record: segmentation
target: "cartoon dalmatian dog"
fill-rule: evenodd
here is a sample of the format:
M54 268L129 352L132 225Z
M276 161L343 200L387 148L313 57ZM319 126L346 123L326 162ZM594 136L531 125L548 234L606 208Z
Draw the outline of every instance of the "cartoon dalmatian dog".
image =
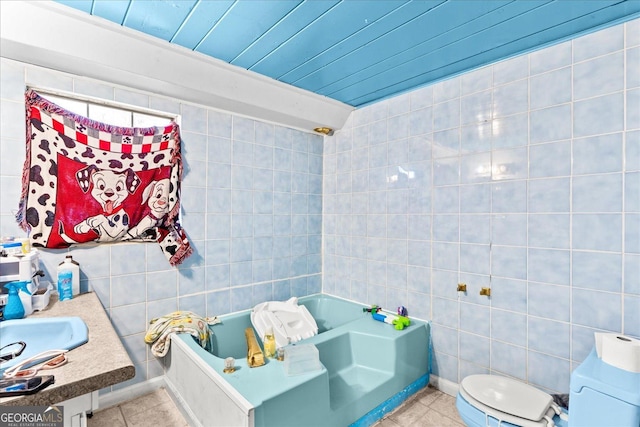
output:
M76 173L76 179L83 193L91 192L91 196L99 203L102 209L102 213L87 218L74 226L74 232L81 234L94 230L98 235L96 242L111 242L117 240L128 232L130 220L129 215L124 211L122 203L130 195L134 193L140 184L140 179L132 169L127 169L121 172L116 172L109 170L100 169L93 165L89 165ZM61 237L68 243L77 243L64 234L62 224L60 224Z
M148 214L142 218L136 226L128 231L126 236L122 240L127 240L136 238L151 239L156 240L152 232L150 236L146 236L146 232L158 226L166 216L169 211L169 199L171 183L169 178L150 182L145 189L142 196L142 204L147 203L150 210Z

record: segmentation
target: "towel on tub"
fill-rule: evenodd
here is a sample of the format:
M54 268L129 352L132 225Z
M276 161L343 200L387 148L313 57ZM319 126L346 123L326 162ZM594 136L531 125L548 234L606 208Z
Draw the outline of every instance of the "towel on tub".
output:
M208 349L209 344L210 330L208 326L220 323L220 320L216 317L202 317L190 311L176 311L151 320L149 328L144 339L146 343L151 345L151 350L155 357L162 357L166 355L168 351L170 343L169 337L173 333L188 333L194 337L204 349Z

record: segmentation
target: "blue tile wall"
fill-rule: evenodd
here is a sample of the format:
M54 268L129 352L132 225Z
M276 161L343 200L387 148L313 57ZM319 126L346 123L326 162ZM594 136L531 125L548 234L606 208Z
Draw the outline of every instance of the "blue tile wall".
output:
M324 292L392 308L404 304L414 316L433 320L434 374L456 383L468 374L493 372L518 378L553 392L568 392L570 374L593 347L593 331L611 331L640 336L640 104L640 19L489 66L355 111L343 129L324 143ZM468 293L457 295L456 283L466 282ZM484 285L492 288L491 298L478 295Z
M243 309L262 301L323 292L391 308L405 304L413 316L433 321L433 373L454 383L472 373L499 373L524 380L550 391L567 392L570 374L592 348L594 331L613 331L640 336L640 71L640 19L470 72L355 111L342 130L326 138L228 113L3 59L0 63L0 234L21 236L13 218L19 195L24 129L23 91L26 83L180 114L185 165L182 222L197 252L178 269L170 268L157 246L128 244L71 250L82 266L82 288L96 291L137 368L137 377L116 389L162 374L162 366L149 353L142 340L148 320L172 310L186 309L212 316ZM66 251L46 251L41 262L49 277ZM458 282L467 282L469 293L460 295L454 290ZM478 295L480 287L492 287L491 298Z
M1 134L0 139L0 235L23 236L12 217L19 203L21 168L24 158L24 89L27 84L102 98L173 113L180 115L185 167L182 197L182 222L196 253L178 268L171 268L156 244L123 244L90 248L79 247L68 251L82 264L81 287L96 292L136 366L136 378L113 388L120 388L163 374L162 366L149 352L142 339L148 323L152 318L179 309L211 316L248 308L263 301L322 292L321 272L323 140L320 136L211 109L121 88L4 59L0 63ZM43 251L43 266L49 280L55 279L55 269L67 250ZM340 168L350 171L351 163Z

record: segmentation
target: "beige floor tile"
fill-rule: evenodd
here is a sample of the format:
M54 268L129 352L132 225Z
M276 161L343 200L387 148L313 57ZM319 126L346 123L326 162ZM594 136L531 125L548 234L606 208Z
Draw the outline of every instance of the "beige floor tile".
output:
M426 406L429 406L436 400L441 396L445 394L444 393L431 386L429 386L417 393L415 397L417 401Z
M160 387L159 389L147 394L123 403L119 405L122 409L125 419L138 413L154 407L160 405L172 402L165 389Z
M399 407L397 408L373 426L376 427L427 427L464 426L458 415L455 405L455 398L446 394L431 386L428 386L411 397Z
M188 427L187 423L173 403L165 403L167 404L158 405L151 408L126 417L127 426L130 427Z
M399 425L394 422L390 419L385 417L386 418L384 418L372 426L374 427L400 427Z
M463 427L463 424L459 423L456 421L450 418L431 408L421 417L412 423L409 427Z
M403 405L391 414L388 418L397 424L402 427L407 427L412 425L416 421L422 417L430 409L416 401L413 403L409 402Z
M430 408L434 409L440 413L461 423L462 421L459 417L458 411L455 404L456 402L456 398L443 393L440 397L430 404Z
M101 410L95 412L91 418L88 418L88 427L126 427L125 421L122 413L119 406L113 407Z
M88 421L88 427L187 427L188 425L179 410L169 396L165 389L161 388L153 392L139 397L123 403L117 406L96 411L93 417Z

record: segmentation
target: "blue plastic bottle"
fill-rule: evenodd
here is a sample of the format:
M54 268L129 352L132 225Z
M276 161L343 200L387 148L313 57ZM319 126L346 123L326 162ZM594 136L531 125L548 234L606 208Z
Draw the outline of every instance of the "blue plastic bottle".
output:
M25 313L23 305L18 294L19 282L10 282L4 286L8 291L8 300L5 306L3 316L5 320L18 319L22 319Z

